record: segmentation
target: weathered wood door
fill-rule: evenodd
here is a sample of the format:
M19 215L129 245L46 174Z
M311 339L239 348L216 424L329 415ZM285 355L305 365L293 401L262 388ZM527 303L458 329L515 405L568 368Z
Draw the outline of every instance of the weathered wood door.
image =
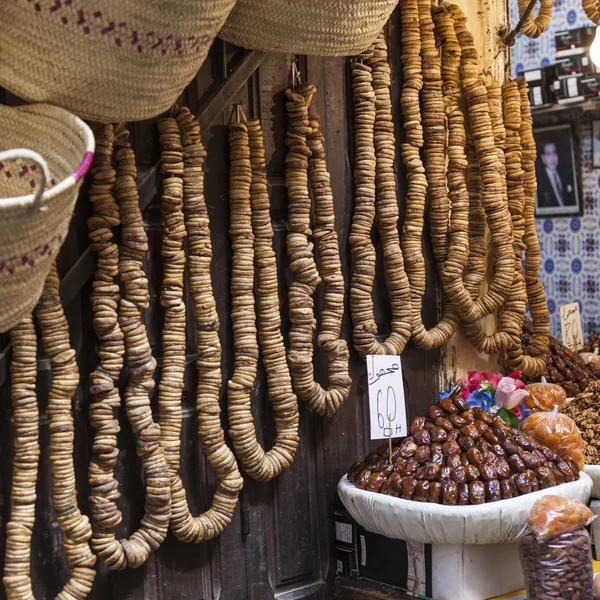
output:
M365 367L352 350L352 396L333 419L323 420L301 406L301 443L293 467L270 484L260 484L247 478L232 524L216 541L200 545L184 545L171 536L145 565L135 570L109 574L102 565L91 596L92 600L136 600L141 599L194 600L312 600L332 598L331 583L334 575L332 514L338 480L350 464L369 450ZM206 195L210 213L214 257L212 276L220 316L224 383L231 376L233 351L229 310L230 253L228 227L227 123L234 103L241 102L247 115L262 118L280 274L281 317L287 322L286 283L289 277L285 248L286 196L284 182L284 141L285 119L282 90L288 85L292 56L244 51L217 41L206 64L180 100L199 115L208 156L206 167ZM90 211L84 186L58 266L63 279L62 293L83 378L74 405L76 421L76 460L80 504L88 511L87 467L92 443L87 414L90 401L87 379L96 362L96 341L91 323L90 278L95 264L88 251L86 218ZM298 57L302 77L319 86L313 105L321 118L336 205L336 218L347 288L350 280L350 255L347 241L352 213L352 123L347 60ZM47 361L39 357L39 390L42 455L38 488L37 518L33 545L32 574L37 599L53 599L68 576L58 528L52 514L47 422L44 412L50 378ZM159 155L155 123L143 122L131 126L140 177L140 190L151 246L146 265L151 281L152 306L145 317L156 357L160 357L162 312L158 299L162 274L160 256L161 222L159 203L160 177L154 167ZM193 511L207 509L215 486L214 475L206 466L196 438L194 340L190 334L185 399L182 472ZM9 516L12 436L8 338L0 339L0 565L3 558L4 526ZM119 480L121 484L122 534L135 529L143 510L142 470L128 422L121 417ZM440 361L439 352L424 353L409 345L403 357L410 416L417 414L435 398ZM262 372L253 392L254 414L260 441L268 447L273 442L274 428ZM397 139L402 139L399 109L399 40L396 14L389 26L389 44L394 76L393 97L396 109ZM376 313L383 335L389 328L390 316L384 279L379 276L374 294ZM431 280L424 310L426 323L437 317L436 282ZM317 377L324 383L324 357L315 353ZM343 334L351 343L351 324L347 314ZM401 209L403 182L400 174L398 186ZM14 104L14 98L4 93L3 101Z

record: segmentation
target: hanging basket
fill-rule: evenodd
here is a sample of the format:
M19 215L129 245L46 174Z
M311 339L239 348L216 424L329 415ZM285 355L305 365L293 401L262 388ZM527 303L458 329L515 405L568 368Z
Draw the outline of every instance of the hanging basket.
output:
M169 109L200 68L216 35L233 7L235 0L77 0L8 0L3 3L0 24L0 85L27 101L48 103L60 106L85 119L103 122L121 122L151 118Z
M223 39L242 47L272 52L330 56L353 56L365 50L374 41L399 0L238 0L220 34Z
M75 116L60 108L40 104L14 108L0 105L0 333L7 331L33 310L41 294L43 285L52 263L66 236L82 178L90 167L94 150L94 137L88 126Z

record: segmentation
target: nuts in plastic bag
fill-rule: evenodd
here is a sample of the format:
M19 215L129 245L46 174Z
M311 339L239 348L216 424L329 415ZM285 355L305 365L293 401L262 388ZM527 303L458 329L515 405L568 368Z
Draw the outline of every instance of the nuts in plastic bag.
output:
M535 440L553 450L564 460L573 462L581 471L585 463L583 439L575 421L566 415L556 412L537 412L530 415L523 423L522 428L523 432L534 438Z
M566 403L567 396L566 392L560 385L552 383L547 383L543 377L541 382L527 385L525 389L530 394L525 399L526 406L532 410L547 411L552 411L555 407L559 409L563 407Z
M590 536L584 528L594 517L589 509L579 501L550 495L542 498L536 502L529 517L527 533L520 539L519 548L522 569L524 574L528 600L565 600L570 599L591 600L595 598L593 583L593 567Z

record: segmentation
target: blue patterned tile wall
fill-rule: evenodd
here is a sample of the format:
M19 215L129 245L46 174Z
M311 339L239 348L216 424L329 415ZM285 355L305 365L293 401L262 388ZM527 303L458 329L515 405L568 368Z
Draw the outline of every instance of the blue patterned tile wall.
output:
M542 256L541 265L541 278L545 288L551 317L553 335L560 337L559 305L579 301L584 328L589 331L600 328L600 169L592 168L592 118L600 118L598 111L592 113L574 109L562 114L560 119L572 122L579 146L582 163L579 176L584 203L584 217L536 219L536 226L539 236ZM581 7L581 0L554 0L554 13L550 27L539 39L532 40L520 35L513 49L513 75L524 69L533 69L555 62L554 32L591 25ZM517 0L511 0L511 20L514 26L518 19Z

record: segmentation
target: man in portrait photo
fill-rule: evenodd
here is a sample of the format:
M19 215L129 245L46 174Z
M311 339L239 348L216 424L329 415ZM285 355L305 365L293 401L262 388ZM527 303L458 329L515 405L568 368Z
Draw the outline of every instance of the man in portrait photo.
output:
M538 197L537 208L552 208L576 206L577 202L572 173L569 172L570 168L569 164L563 166L560 160L556 142L548 140L541 143L538 147L538 161L537 165Z

